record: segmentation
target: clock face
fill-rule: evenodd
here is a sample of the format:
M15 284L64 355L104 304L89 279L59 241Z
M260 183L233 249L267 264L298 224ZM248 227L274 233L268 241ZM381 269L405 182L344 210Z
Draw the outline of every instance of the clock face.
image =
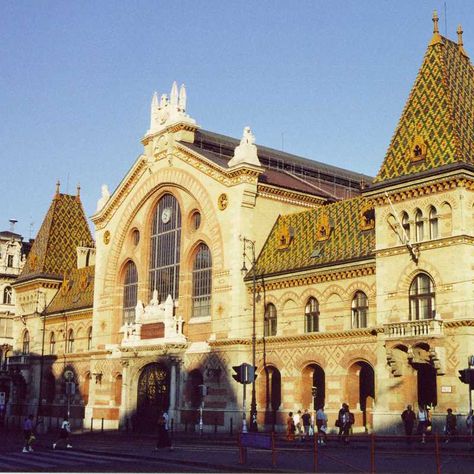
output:
M170 221L172 212L171 213L171 208L167 207L165 208L164 208L161 215L161 219L164 224L168 223Z

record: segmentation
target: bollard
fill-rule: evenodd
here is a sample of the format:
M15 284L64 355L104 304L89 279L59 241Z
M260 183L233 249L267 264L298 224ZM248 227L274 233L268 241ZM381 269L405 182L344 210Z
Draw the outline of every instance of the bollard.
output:
M102 418L101 421L101 433L105 432L104 431L104 418Z
M90 429L91 433L93 430L93 420L95 419L91 418Z
M230 418L230 436L233 436L233 418Z
M371 459L371 474L375 474L375 436L372 432L371 437L371 455L370 453Z
M437 474L441 474L440 454L439 449L439 444L438 433L435 433L435 452L436 468L436 472Z

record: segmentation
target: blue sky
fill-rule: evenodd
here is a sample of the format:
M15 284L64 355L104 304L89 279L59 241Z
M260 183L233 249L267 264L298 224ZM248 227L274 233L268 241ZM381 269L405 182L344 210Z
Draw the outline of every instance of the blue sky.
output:
M377 173L432 34L432 10L438 9L441 33L455 40L457 23L463 24L465 50L474 58L474 0L398 0L228 1L224 0L48 1L0 0L0 139L2 206L0 230L8 230L10 217L18 220L16 231L27 237L36 235L54 194L56 180L60 179L62 192L75 193L77 183L81 184L81 195L87 216L93 215L103 182L113 191L142 150L140 140L149 126L149 106L153 91L169 92L173 80L187 85L188 113L205 129L240 138L243 127L250 124L258 143L371 175ZM444 15L444 3L447 7L447 22Z

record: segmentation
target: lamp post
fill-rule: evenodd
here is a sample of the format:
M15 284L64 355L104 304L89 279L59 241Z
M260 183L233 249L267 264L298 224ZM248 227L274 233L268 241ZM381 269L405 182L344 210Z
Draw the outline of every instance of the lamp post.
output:
M255 242L243 236L243 261L242 272L247 272L246 259L248 259L252 266L252 313L252 367L255 368L256 364L256 265L255 246ZM250 431L258 432L255 382L256 374L254 370L252 385L251 399L250 412ZM248 253L250 250L250 256Z

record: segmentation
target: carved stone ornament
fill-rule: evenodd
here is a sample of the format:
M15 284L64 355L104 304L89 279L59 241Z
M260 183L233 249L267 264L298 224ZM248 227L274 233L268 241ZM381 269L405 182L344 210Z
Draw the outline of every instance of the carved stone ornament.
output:
M110 231L106 230L103 236L103 241L105 245L107 245L109 244L111 235L110 236Z
M279 228L277 235L278 242L277 245L278 249L283 250L288 248L292 242L294 238L294 229L287 224L286 223L282 223Z
M426 158L426 154L427 148L426 142L422 136L416 135L412 141L410 145L410 160L413 162L417 162L422 161Z
M222 193L218 198L218 208L222 211L226 209L228 205L228 198L226 194L224 193Z
M373 205L370 203L366 203L362 208L360 214L360 230L369 230L375 228L375 211Z
M323 241L327 240L330 236L331 232L331 225L329 217L327 214L321 214L317 220L316 229L316 237L317 241Z

